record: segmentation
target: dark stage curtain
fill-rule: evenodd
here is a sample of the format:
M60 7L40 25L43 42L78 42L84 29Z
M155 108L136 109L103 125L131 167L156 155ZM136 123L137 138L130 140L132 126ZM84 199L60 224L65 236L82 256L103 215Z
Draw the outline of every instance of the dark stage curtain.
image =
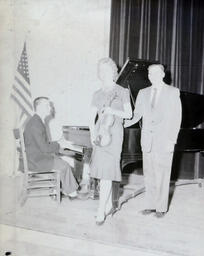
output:
M184 91L204 94L204 51L203 47L204 35L203 29L204 25L204 0L112 0L111 15L110 44L110 55L116 62L119 67L122 67L128 57L155 61L155 60L167 66L167 70L171 73L173 85Z

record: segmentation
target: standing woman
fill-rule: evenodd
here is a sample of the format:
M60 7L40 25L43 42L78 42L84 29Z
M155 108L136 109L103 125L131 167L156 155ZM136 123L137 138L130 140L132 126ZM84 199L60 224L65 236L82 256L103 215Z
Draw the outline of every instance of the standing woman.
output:
M129 95L129 90L121 87L116 84L115 81L118 75L117 71L117 67L111 58L104 58L98 61L98 76L101 82L101 88L94 93L91 106L91 120L90 125L91 139L93 147L93 150L90 168L91 177L100 179L100 186L99 203L96 220L96 224L100 225L104 223L106 217L112 210L112 181L121 181L121 176L120 161L123 139L123 119L130 119L132 116L132 112Z

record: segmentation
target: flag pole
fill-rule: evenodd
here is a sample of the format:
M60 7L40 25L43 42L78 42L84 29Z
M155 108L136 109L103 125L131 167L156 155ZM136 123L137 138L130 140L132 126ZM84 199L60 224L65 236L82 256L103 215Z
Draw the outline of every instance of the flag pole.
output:
M28 64L26 41L24 41L23 49L20 56L20 59L17 66L14 78L14 80L10 97L12 97L11 98L15 104L16 108L15 115L16 113L16 121L18 121L15 128L20 128L24 127L26 123L33 114L32 97L31 93L30 82ZM13 176L15 177L17 173L17 164L18 162L21 166L21 152L19 142L19 137L18 139L16 135L15 137L16 141L14 164L13 162ZM26 36L27 38L27 33Z

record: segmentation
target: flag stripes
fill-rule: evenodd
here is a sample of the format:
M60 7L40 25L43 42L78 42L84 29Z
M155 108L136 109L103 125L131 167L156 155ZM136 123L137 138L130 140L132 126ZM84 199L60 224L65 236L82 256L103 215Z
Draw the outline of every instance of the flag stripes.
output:
M21 102L21 100L12 94L11 97L14 101L21 109L21 111L22 111L20 116L21 118L23 114L27 114L29 118L32 114L32 112L27 111L27 110Z
M27 94L27 95L31 97L31 93L29 89L29 86L31 85L27 84L27 82L25 80L23 81L20 80L20 74L19 77L15 76L15 80Z
M21 92L18 86L18 88L14 85L13 84L13 89L15 93L16 96L17 94L20 98L21 96L21 98L25 105L26 103L28 107L32 110L32 105L30 101L29 102L29 98L28 100L21 89Z
M12 99L19 108L20 110L19 117L19 122L18 127L19 125L23 125L26 120L33 115L32 96L31 97L30 83L28 67L28 62L26 48L26 43L24 43L23 51L22 51L14 79L14 82L12 88L11 97Z

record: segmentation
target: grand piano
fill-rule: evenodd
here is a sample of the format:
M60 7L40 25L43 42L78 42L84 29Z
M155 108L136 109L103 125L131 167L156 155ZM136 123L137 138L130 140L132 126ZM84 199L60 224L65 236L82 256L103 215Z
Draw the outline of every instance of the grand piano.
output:
M204 159L201 153L204 149L204 129L200 127L204 121L204 95L181 91L180 95L182 106L182 119L181 128L178 137L177 143L175 147L171 180L184 179L196 179L204 177ZM134 109L134 103L139 90L148 86L150 86L147 69L149 65L158 62L151 62L143 60L136 60L128 58L120 72L116 83L130 90L132 104ZM122 169L127 169L128 165L138 162L142 158L141 154L140 139L141 123L125 129L124 141L122 155L121 159ZM167 72L164 80L168 85L171 81L170 74Z
M198 179L204 177L204 158L201 153L204 149L204 129L200 127L204 121L204 95L181 91L182 113L182 122L180 131L178 136L178 140L175 149L173 163L171 180L185 179ZM121 70L118 77L117 84L130 90L131 99L133 110L135 100L140 89L150 86L147 69L150 64L157 63L143 60L136 60L128 58ZM123 148L121 158L122 172L128 171L128 166L137 164L142 162L142 154L140 144L141 121L137 124L125 129ZM65 139L70 140L76 145L81 147L79 154L81 155L81 159L89 160L91 149L90 136L88 127L74 126L63 126L63 134ZM164 79L166 83L170 83L171 78L169 73L166 73L166 77Z

